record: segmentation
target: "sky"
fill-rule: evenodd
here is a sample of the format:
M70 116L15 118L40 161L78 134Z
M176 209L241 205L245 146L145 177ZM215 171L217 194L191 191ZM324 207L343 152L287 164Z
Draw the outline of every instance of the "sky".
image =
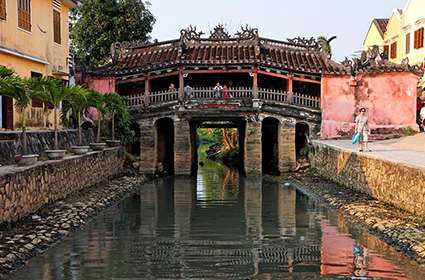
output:
M179 38L180 30L194 24L200 30L209 35L211 30L219 23L223 24L232 35L243 26L248 25L259 28L259 36L279 40L284 40L298 36L305 37L331 36L335 35L339 38L332 44L334 55L333 59L337 61L343 60L345 56L351 57L353 53L362 49L363 41L373 18L379 18L390 17L394 8L403 8L408 0L267 0L263 1L244 0L150 0L150 9L156 18L156 22L151 37L162 41Z

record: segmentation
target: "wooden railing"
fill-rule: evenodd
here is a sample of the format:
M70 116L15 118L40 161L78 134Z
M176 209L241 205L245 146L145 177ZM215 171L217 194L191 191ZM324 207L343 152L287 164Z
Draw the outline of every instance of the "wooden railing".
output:
M259 88L258 91L258 100L287 104L297 105L296 106L320 109L320 97L316 97L305 94L287 92L282 90L278 90ZM246 87L233 88L229 89L229 96L225 99L222 91L217 91L210 87L205 87L203 88L192 88L190 92L190 96L186 93L185 100L195 101L196 100L232 100L253 99L254 95L254 89ZM130 107L138 107L178 101L178 91L160 91L158 92L153 92L146 96L142 93L132 95L127 97L127 105Z

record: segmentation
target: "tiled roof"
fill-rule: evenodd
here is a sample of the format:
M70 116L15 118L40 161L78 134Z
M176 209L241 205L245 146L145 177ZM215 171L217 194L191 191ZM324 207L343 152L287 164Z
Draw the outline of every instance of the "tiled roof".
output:
M387 18L381 18L379 19L374 19L373 21L375 24L378 30L382 37L383 36L384 36L385 31L386 32L389 21L389 19Z
M180 66L206 67L217 66L226 66L233 65L248 66L252 65L273 68L279 70L320 75L325 72L338 73L345 70L342 66L328 59L326 55L320 51L316 41L311 39L298 38L289 42L278 41L259 37L254 33L240 33L238 38L228 36L220 29L220 34L206 39L201 38L195 33L188 38L182 38L188 33L183 33L180 39L152 44L125 43L116 45L115 62L102 69L101 72L116 75L134 74Z

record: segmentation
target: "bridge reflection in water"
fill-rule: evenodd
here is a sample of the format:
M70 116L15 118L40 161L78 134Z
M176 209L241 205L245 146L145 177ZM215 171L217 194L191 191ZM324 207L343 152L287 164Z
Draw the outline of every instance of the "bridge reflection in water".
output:
M391 279L424 279L419 269L408 262L375 238L346 224L344 220L336 214L319 205L294 188L263 179L259 176L246 178L233 171L213 162L205 161L205 165L199 169L197 177L187 178L168 178L149 183L141 188L140 194L130 197L115 207L103 213L83 231L75 234L66 242L30 262L24 270L17 273L13 279L287 279L316 279L325 276L356 276Z

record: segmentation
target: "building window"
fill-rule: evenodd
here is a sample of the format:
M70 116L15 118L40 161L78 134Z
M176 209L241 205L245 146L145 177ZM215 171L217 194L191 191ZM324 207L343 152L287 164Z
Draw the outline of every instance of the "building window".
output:
M405 44L406 50L405 48L406 54L409 54L410 52L410 33L409 33L407 34L406 35L405 42L406 46Z
M423 47L424 45L424 28L421 28L416 31L415 30L414 37L414 47L415 49L419 49Z
M390 57L391 59L395 59L397 56L397 42L393 42L395 43L391 44L391 50Z
M31 0L17 0L18 8L18 26L23 29L29 31L31 31Z
M0 0L0 19L5 20L6 20L6 0Z
M389 47L390 46L386 45L384 47L384 55L387 57L389 57Z
M61 27L60 12L56 10L53 10L53 20L54 38L54 42L60 44L61 44Z

